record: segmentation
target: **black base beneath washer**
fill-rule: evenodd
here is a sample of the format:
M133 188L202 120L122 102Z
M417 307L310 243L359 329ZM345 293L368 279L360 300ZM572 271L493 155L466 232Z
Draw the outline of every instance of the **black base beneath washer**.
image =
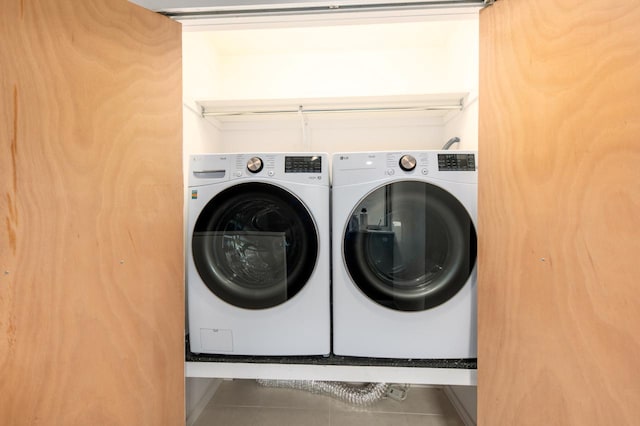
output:
M234 355L195 354L190 352L188 338L187 336L186 349L186 362L193 362L243 363L270 364L321 365L350 366L369 366L392 367L437 368L477 369L477 359L396 359L361 357L348 357L335 355L321 356L256 356Z

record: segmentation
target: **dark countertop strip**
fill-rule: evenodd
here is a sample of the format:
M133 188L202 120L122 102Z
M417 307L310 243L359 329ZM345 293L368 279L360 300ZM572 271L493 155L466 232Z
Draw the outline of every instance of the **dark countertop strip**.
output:
M349 357L333 355L325 356L259 356L192 354L187 343L186 350L186 362L245 363L282 364L295 364L349 366L369 366L392 367L438 368L473 369L477 369L477 359L394 359L359 357Z

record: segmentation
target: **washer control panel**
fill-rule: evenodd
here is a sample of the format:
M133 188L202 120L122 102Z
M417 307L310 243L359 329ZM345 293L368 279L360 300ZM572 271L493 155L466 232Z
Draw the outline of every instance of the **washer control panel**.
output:
M222 155L218 158L226 158L230 170L230 179L260 178L275 179L280 179L290 182L296 182L314 184L328 185L329 180L327 154L323 153L235 153Z
M284 169L284 173L322 173L322 156L285 156Z

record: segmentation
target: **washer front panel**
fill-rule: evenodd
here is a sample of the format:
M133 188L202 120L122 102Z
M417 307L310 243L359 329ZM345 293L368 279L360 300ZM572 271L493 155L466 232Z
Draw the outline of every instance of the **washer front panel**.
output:
M186 257L190 348L193 353L284 356L311 355L324 355L330 352L330 281L329 179L327 155L322 153L231 153L227 154L198 154L190 157L187 203L187 228ZM253 157L259 157L264 167L247 167Z

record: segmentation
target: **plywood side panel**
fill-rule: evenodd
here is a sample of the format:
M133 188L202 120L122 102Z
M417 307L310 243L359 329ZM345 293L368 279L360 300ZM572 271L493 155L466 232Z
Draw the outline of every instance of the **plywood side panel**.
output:
M0 425L176 425L184 423L182 203L181 118L181 25L121 0L5 0L0 15L0 329Z
M530 1L502 0L481 12L479 148L483 166L479 171L479 425L633 425L640 419L640 370L636 364L640 354L640 281L637 274L640 249L640 6L639 2L624 0L546 0Z

